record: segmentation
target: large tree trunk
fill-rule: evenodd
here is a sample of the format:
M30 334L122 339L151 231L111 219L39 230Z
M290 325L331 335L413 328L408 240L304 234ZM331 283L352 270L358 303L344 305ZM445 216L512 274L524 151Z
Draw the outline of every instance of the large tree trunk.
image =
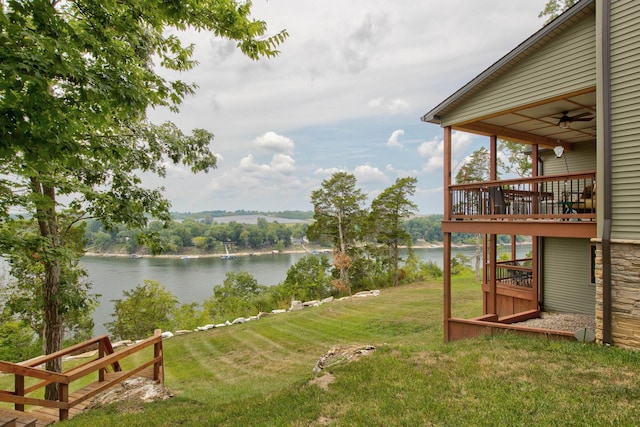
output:
M343 258L339 268L340 272L340 279L343 285L346 289L349 296L351 296L351 289L349 281L348 271L348 267ZM344 236L342 217L339 213L337 217L338 221L338 227L339 239L340 251L343 257L348 257L346 250L346 242Z
M50 354L62 349L63 333L63 329L62 316L60 315L58 295L60 286L60 282L61 270L59 261L46 265L45 270L45 280L43 284L44 306L44 342L46 354ZM45 399L50 400L57 400L59 396L57 383L50 383L45 390ZM62 372L62 363L60 358L47 362L46 369L55 372Z
M394 268L394 284L393 282L394 287L398 286L399 282L399 271L398 267L399 261L399 249L398 242L394 241L392 248L393 270Z
M59 255L55 253L60 247L58 223L56 211L55 188L41 183L36 176L31 179L32 190L36 198L36 217L41 235L46 241L46 250L54 255L45 254L42 256L45 273L43 284L44 312L44 345L46 355L62 350L63 332L63 322L59 307L59 295L61 280L61 263L59 259ZM45 393L45 400L57 400L59 396L58 383L53 383L46 386ZM62 372L62 363L60 358L46 363L46 370L57 372Z

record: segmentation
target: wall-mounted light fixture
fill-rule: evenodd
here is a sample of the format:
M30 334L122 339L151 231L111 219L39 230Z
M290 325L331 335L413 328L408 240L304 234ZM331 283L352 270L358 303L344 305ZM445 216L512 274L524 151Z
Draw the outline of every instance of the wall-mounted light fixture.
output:
M557 158L561 158L564 152L564 147L560 145L556 146L555 146L553 150Z

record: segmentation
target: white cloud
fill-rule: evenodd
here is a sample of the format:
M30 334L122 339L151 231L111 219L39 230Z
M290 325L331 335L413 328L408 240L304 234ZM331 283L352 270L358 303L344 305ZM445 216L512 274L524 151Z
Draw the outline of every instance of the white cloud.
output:
M443 142L437 137L429 141L423 142L418 148L418 152L420 156L427 159L426 163L423 166L423 170L426 172L433 172L437 170L442 167L443 163Z
M423 166L423 170L426 172L433 172L443 167L444 157L444 143L438 136L433 139L422 143L418 148L418 152L420 156L427 159ZM465 152L472 142L474 137L473 135L467 133L454 131L452 134L452 155L455 160L461 153Z
M407 112L411 109L409 104L406 100L397 98L393 100L388 104L387 109L389 113L394 114L398 114L402 113Z
M172 162L167 160L162 163L165 168L166 176L169 179L184 179L193 175L189 168L181 165L177 165Z
M295 160L291 156L283 154L277 154L272 157L271 166L272 170L276 171L283 174L292 174L295 170Z
M367 105L371 110L383 112L392 115L396 115L404 113L411 111L410 104L407 100L399 98L388 100L382 97L379 97L371 99L367 102Z
M295 171L295 161L291 156L283 154L277 154L273 156L271 162L268 164L264 164L256 163L252 154L250 154L240 160L238 168L239 172L247 173L265 179L272 178L277 175L285 175L290 174Z
M388 24L386 15L379 10L374 10L367 12L361 17L361 21L356 23L349 31L343 41L342 50L342 57L347 69L350 73L359 73L366 69L369 65L371 58L376 56L376 46L385 35L388 34L387 27Z
M331 167L333 168L319 168L314 171L314 175L322 176L324 177L328 177L338 172L346 172L346 170L339 168Z
M401 129L393 131L391 135L387 141L387 146L394 147L402 147L402 145L398 140L400 136L404 135L404 130Z
M377 98L376 98L369 100L368 105L369 108L374 109L379 108L382 104L383 98L379 97Z
M263 148L271 152L289 154L293 153L295 144L291 139L271 131L268 131L254 140L255 144L259 147Z
M355 175L358 183L368 184L366 183L377 182L383 183L389 181L387 176L381 170L376 167L373 167L369 165L361 165L356 167L353 173Z
M543 25L537 17L547 0L477 2L464 0L405 2L399 8L396 2L376 0L324 1L303 0L253 1L252 16L267 23L269 35L286 28L290 35L275 58L252 61L243 56L233 43L202 32L190 31L179 34L185 42L195 44L195 58L200 64L188 73L161 73L168 78L176 78L199 85L195 95L186 98L178 115L159 108L149 113L153 122L172 120L184 132L203 127L216 135L211 147L218 154L218 168L206 175L190 176L186 168L167 169L169 179L154 181L164 185L175 210L252 209L308 208L310 189L337 171L358 171L358 180L371 192L384 187L397 176L418 176L424 189L441 185L442 151L441 130L434 125L419 123L419 117L508 52ZM453 164L466 155L473 138L455 133ZM433 204L417 194L421 210L433 212ZM403 146L405 150L389 150L387 146Z

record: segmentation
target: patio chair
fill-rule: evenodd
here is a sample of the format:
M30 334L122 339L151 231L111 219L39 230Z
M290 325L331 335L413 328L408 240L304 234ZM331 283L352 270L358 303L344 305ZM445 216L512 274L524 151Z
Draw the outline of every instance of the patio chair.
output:
M502 186L497 186L495 187L489 187L488 191L489 195L490 207L490 214L506 214L508 204L505 199L504 192Z
M597 203L596 197L595 186L586 185L583 190L578 199L573 201L572 206L573 210L578 213L591 213L595 212Z

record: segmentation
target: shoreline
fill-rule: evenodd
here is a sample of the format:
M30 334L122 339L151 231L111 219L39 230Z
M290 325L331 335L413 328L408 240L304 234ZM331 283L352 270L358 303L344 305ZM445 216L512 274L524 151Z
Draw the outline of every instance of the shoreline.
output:
M124 253L94 252L88 251L82 256L93 257L105 257L128 258L157 258L180 259L215 258L225 257L226 253L214 253L198 254L194 253L174 254L160 254L156 255L148 254L130 254ZM276 256L282 254L293 254L306 253L313 254L312 250L304 248L292 248L274 254L270 251L259 251L261 252L247 251L234 253L229 255L238 257L253 256ZM442 249L444 246L443 242L435 242L416 245L411 246L415 249ZM459 245L452 245L452 248L464 248L475 247L475 244L463 244ZM331 250L328 248L317 248L318 251ZM525 245L531 243L518 243L518 245ZM406 250L406 246L401 248Z
M100 252L94 252L86 251L83 256L92 257L136 258L157 258L180 259L215 258L225 257L226 253L213 253L197 254L193 253L175 254L160 254L156 255L148 254L136 254ZM229 255L238 257L253 256L276 256L282 254L292 254L307 253L312 254L312 251L305 248L294 248L275 253L268 251L248 251L234 253ZM443 242L436 242L434 243L428 243L417 245L413 245L412 248L417 249L441 249L445 246ZM461 244L450 246L457 249L464 248L475 247L475 244ZM530 242L520 242L515 246L530 245ZM321 251L332 250L328 248L319 248L315 250ZM406 245L401 248L406 249Z

